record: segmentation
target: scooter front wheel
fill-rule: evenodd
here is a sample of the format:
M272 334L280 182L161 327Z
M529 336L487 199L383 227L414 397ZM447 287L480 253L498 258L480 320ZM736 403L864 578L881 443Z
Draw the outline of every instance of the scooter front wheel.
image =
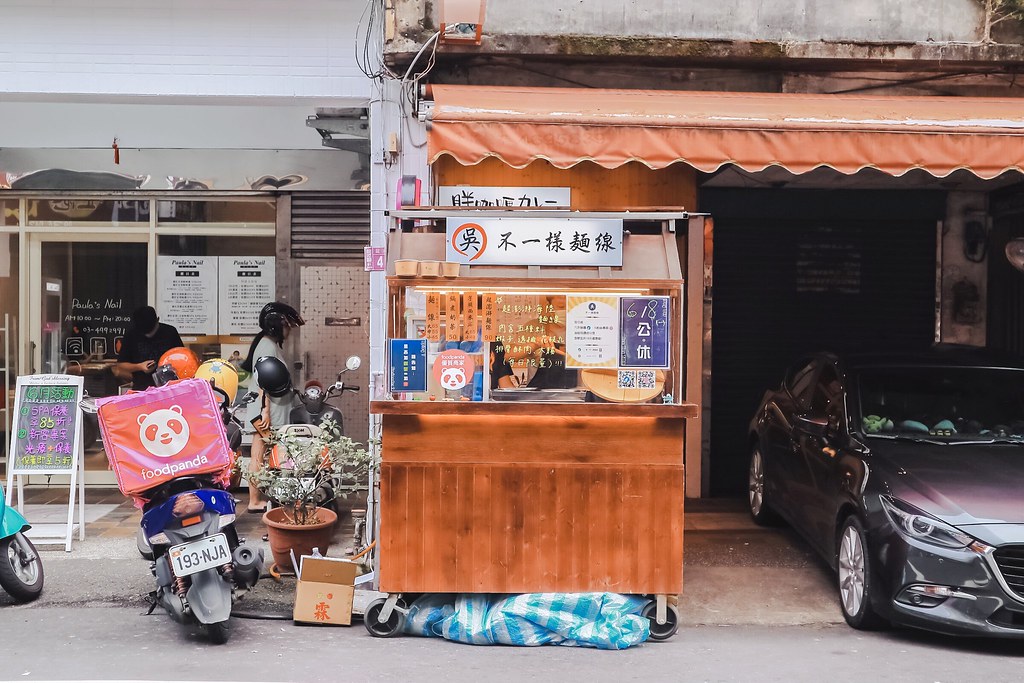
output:
M226 620L221 622L206 624L205 627L210 642L214 644L226 644L230 635L229 622Z
M28 602L38 598L42 591L44 579L42 564L35 546L21 532L0 541L0 584L17 602Z

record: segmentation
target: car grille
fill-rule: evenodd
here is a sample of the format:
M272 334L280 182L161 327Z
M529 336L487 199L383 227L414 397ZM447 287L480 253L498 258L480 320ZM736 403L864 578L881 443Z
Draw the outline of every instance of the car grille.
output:
M1009 588L1019 597L1024 598L1024 545L1015 545L998 548L993 555L1002 576Z

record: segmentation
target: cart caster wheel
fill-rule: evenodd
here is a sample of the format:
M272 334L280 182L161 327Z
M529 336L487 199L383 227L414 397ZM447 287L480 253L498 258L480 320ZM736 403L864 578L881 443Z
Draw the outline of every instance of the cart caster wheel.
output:
M404 604L400 599L386 622L379 622L378 617L385 603L385 599L379 599L370 603L367 607L364 614L364 626L371 636L385 638L396 636L403 630L405 619L405 613L396 608L406 609Z
M656 621L657 607L657 601L651 601L642 609L641 616L648 618L650 623L650 639L654 641L663 641L672 637L678 629L679 623L679 613L675 606L670 604L666 606L666 620L664 624L658 624Z

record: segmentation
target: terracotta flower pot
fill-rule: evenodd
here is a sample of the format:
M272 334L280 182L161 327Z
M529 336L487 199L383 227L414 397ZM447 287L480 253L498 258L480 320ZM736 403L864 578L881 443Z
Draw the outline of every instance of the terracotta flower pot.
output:
M317 514L320 523L300 526L287 522L291 509L283 507L276 507L267 511L262 518L268 529L268 537L274 560L280 570L291 571L292 565L289 551L294 550L296 561L303 555L310 555L314 547L318 548L320 553L325 555L333 539L337 515L331 510L318 507Z

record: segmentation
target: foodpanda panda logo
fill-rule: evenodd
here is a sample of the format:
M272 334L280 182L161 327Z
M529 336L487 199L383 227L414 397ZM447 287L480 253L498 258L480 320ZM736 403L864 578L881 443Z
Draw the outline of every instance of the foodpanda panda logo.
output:
M189 426L182 414L181 406L174 405L167 409L160 409L148 414L143 414L138 417L140 442L145 449L152 454L159 457L168 458L176 455L182 451L188 443L190 431Z
M441 371L441 377L440 381L443 387L450 390L457 390L467 385L467 377L464 369L460 367L451 367L445 368Z

